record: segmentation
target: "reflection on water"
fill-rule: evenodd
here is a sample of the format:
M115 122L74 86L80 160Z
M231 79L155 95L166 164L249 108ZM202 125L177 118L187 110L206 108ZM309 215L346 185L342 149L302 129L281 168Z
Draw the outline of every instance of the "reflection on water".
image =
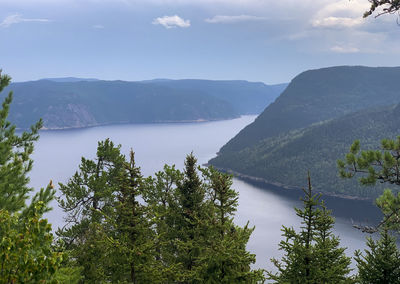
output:
M77 169L81 157L91 158L95 156L97 141L109 138L117 144L121 144L123 153L127 154L132 147L136 153L136 163L141 166L144 177L162 169L164 164L174 164L181 169L186 155L193 151L198 158L200 164L206 163L219 149L245 126L254 120L256 116L245 116L238 119L214 122L196 123L121 125L99 127L73 130L51 131L43 131L34 153L34 168L31 174L31 185L35 188L43 187L52 179L55 184L67 181ZM236 220L238 224L243 225L250 221L250 225L256 227L247 247L258 256L256 266L270 269L271 265L269 261L270 257L279 257L278 245L281 235L281 225L298 227L300 225L293 208L302 206L300 199L301 192L281 189L272 186L265 188L234 179L234 188L239 191L240 197ZM357 223L369 221L376 222L379 218L379 211L369 202L365 202L324 197L329 208L333 210L336 220L335 230L342 240L342 245L348 247L348 254L352 256L355 249L364 248L364 234L352 228L352 220ZM47 216L54 227L62 226L63 222L61 211L54 202L54 210Z

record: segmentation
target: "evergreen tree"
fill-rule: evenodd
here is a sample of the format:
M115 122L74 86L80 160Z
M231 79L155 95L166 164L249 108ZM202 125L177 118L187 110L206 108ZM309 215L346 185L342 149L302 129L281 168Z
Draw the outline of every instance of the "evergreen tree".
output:
M82 267L83 282L99 282L105 279L109 276L108 270L110 259L107 254L107 246L105 242L108 236L109 226L105 220L106 216L110 216L114 210L115 196L114 192L117 191L120 173L125 158L120 154L120 147L114 145L109 139L99 142L97 152L97 160L94 161L83 158L78 170L67 184L60 184L60 190L63 194L59 201L60 206L67 214L65 227L57 232L69 253L74 266Z
M365 251L367 256L364 256L358 251L355 258L358 264L360 283L399 283L399 266L400 260L395 239L389 235L388 230L400 231L400 193L394 194L391 189L386 189L382 195L376 200L376 204L381 210L384 216L382 221L375 227L363 226L356 226L364 232L375 233L383 229L380 240L376 242L370 238L367 239L367 245L371 251ZM361 174L360 183L364 185L374 185L378 182L400 186L400 135L396 140L385 139L381 141L381 149L375 150L361 150L360 143L358 140L354 141L344 159L337 162L341 178L352 178L357 174Z
M150 217L147 206L139 201L144 197L145 184L139 168L135 164L133 151L128 162L120 152L120 146L116 146L108 139L98 143L97 157L95 161L82 158L80 169L66 184L60 184L60 189L64 195L59 201L61 206L68 214L67 218L68 226L58 232L65 245L71 257L71 263L67 264L81 269L82 277L82 282L96 283L106 281L117 283L161 283L164 279L162 266L156 261L156 243L153 237L153 221Z
M233 218L238 202L238 194L232 188L232 178L213 169L205 169L197 168L194 155L187 155L184 174L172 167L165 165L164 171L156 173L155 178L149 177L146 182L148 188L145 195L145 199L154 220L157 260L163 265L167 283L256 283L264 281L263 270L252 270L250 265L255 262L255 256L246 250L246 245L253 230L246 225L243 229L233 223ZM198 170L202 171L202 177L199 176Z
M197 274L199 269L199 257L201 256L206 245L207 231L207 217L209 208L205 201L206 191L198 174L197 169L197 160L192 153L186 157L185 164L184 176L182 181L177 184L178 204L177 224L175 227L175 231L177 243L177 262L182 264L182 279L186 282L192 283L196 281Z
M269 279L273 280L277 283L340 283L348 281L347 276L349 272L350 259L343 254L345 249L339 247L339 241L337 237L333 236L332 229L334 222L326 209L324 204L320 200L320 194L312 194L312 189L310 176L308 176L308 189L303 189L305 195L302 200L304 205L303 209L295 208L296 215L302 219L301 223L300 232L296 232L294 228L282 226L283 236L285 239L280 242L279 246L285 253L281 261L274 259L271 260L276 267L278 271L277 273L267 272Z
M109 239L111 247L115 255L112 269L116 277L112 278L113 282L120 281L127 281L131 283L160 283L165 279L162 265L156 259L156 248L152 226L153 222L150 217L148 210L148 206L140 202L139 198L143 198L143 194L145 189L144 182L139 167L135 167L134 152L130 151L130 162L124 163L124 170L121 175L119 188L116 194L117 198L115 206L115 217L111 218L113 227L115 227L115 231Z
M361 174L360 183L364 185L374 185L378 182L400 186L400 135L396 140L385 139L381 141L381 149L377 150L360 150L360 141L357 140L351 145L349 153L346 155L344 160L337 160L340 176L343 178L352 178L357 174ZM388 226L392 229L400 229L400 192L396 196L390 189L386 189L382 195L376 201L377 206L381 209L384 215L384 219L379 226L383 225ZM379 228L372 228L364 231L375 232Z
M63 254L54 251L52 245L53 236L51 232L51 227L43 217L43 213L50 210L49 203L53 198L54 192L52 182L45 188L40 189L31 199L29 204L25 203L34 189L28 186L29 181L28 174L32 168L33 162L31 158L35 142L39 137L38 132L42 124L41 120L32 126L30 132L23 132L19 137L16 133L16 126L7 120L12 99L12 92L10 92L5 99L0 110L0 258L1 262L0 279L1 283L29 283L50 281L60 264ZM8 85L11 79L6 75L1 75L0 69L0 92Z
M32 126L30 132L25 131L19 137L16 133L16 126L7 120L12 99L12 92L10 92L4 100L0 112L0 209L6 210L10 213L25 211L34 208L36 203L40 201L44 204L40 207L43 212L51 210L47 205L54 198L54 190L51 186L40 190L33 198L31 205L27 206L26 201L33 189L29 185L29 179L28 174L31 170L33 165L33 160L30 158L34 148L34 142L38 140L39 136L38 132L42 125L41 120ZM11 78L6 75L2 75L0 69L0 93L10 82Z
M386 228L381 231L381 236L380 240L376 241L369 237L367 240L368 251L366 248L364 256L360 251L356 251L355 258L359 272L358 273L358 277L359 283L368 283L381 284L392 283L390 284L400 283L400 253L397 247L395 238L391 236Z
M144 192L144 200L149 206L148 210L149 216L154 222L154 233L153 238L156 244L156 259L163 268L164 276L168 283L175 282L183 277L180 272L184 269L182 263L178 262L176 253L178 249L177 235L178 231L177 225L180 218L180 214L178 196L178 185L183 181L183 173L178 170L173 166L164 165L164 170L156 173L154 177L148 177L145 182L146 189Z
M209 223L207 244L205 253L202 259L205 265L203 269L201 278L208 283L256 283L264 281L263 270L252 270L250 265L255 263L255 255L250 253L246 249L246 245L254 228L249 228L248 224L242 228L234 224L233 217L237 209L238 203L238 193L232 187L232 176L221 173L212 168L201 170L208 181L210 199L212 207L212 214Z
M315 238L315 258L318 265L317 275L318 283L339 283L347 281L346 275L350 273L351 269L349 267L351 262L350 258L345 256L345 248L340 248L340 239L336 236L334 236L332 230L333 230L335 219L330 215L331 211L327 209L323 200L320 204L321 208L320 215L317 221L317 230Z
M30 210L27 216L21 216L19 213L11 214L6 210L0 210L0 258L1 262L0 279L0 283L45 283L51 281L62 260L62 254L54 251L52 246L53 236L51 232L51 226L46 219L42 219L42 212L44 204L41 202L36 203L34 208Z

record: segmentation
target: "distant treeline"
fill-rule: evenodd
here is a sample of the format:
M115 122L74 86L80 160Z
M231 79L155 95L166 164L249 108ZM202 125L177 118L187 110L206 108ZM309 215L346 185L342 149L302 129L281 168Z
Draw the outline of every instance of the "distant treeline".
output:
M262 83L253 83L245 81L176 80L156 80L137 82L115 81L105 81L89 79L68 78L64 79L51 79L11 84L5 91L13 90L14 94L14 102L10 111L10 120L20 128L28 129L34 123L42 117L46 129L76 128L108 124L131 123L178 122L230 119L246 114L258 114L280 94L287 84L273 85L269 86Z

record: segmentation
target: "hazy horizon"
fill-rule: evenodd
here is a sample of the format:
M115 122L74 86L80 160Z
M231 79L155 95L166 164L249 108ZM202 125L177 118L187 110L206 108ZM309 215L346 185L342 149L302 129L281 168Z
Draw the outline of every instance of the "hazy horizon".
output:
M0 47L0 68L18 82L53 77L78 77L111 80L142 81L157 78L182 79L243 80L273 84L288 82L299 73L306 70L340 65L391 66L400 65L393 59L399 54L400 29L396 22L396 15L363 19L362 16L371 3L366 0L333 0L307 1L283 0L279 1L257 0L153 0L149 1L127 0L112 1L108 0L62 0L58 1L0 0L0 36L2 40Z

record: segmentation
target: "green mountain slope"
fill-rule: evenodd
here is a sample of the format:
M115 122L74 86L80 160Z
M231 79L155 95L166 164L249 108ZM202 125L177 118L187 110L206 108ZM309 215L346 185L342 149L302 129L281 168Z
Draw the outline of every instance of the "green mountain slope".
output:
M291 131L276 137L264 139L253 146L237 152L232 152L215 158L209 162L219 168L231 169L242 174L264 179L265 181L290 187L301 187L308 170L311 172L314 186L317 190L338 195L365 197L377 197L382 191L382 187L360 187L356 180L344 180L339 178L336 161L344 158L354 140L360 139L363 149L373 149L379 147L381 138L394 138L400 135L400 105L395 106L374 108L354 113L332 120L323 122L303 129Z
M291 187L301 187L308 170L311 172L316 189L333 194L370 198L375 197L381 192L382 187L370 188L360 187L355 180L343 180L339 178L336 163L337 159L344 157L353 141L360 138L363 149L379 147L382 138L394 138L400 134L400 106L394 107L393 103L400 102L400 93L397 89L395 75L400 76L400 68L337 67L306 72L296 78L279 98L263 112L257 120L243 131L222 149L218 156L210 161L210 164L223 169L232 170L240 174L258 178L269 183ZM296 97L299 93L308 95L302 98ZM344 76L353 80L344 80ZM355 73L350 76L352 69ZM247 132L248 136L242 139ZM376 79L372 80L373 74ZM271 119L263 122L267 118Z
M338 117L355 111L374 106L395 104L400 101L400 94L398 90L398 78L400 78L400 67L386 68L379 68L342 66L306 71L295 77L285 90L274 103L270 104L253 123L245 128L221 149L221 153L240 150L250 146L265 138L272 137L291 130L306 127L317 122Z
M239 82L242 89L238 90L236 81L226 82L199 80L191 80L196 83L185 82L184 87L179 87L179 81L170 80L139 82L82 80L66 78L59 78L55 80L43 80L11 84L4 94L11 89L14 93L14 102L11 107L10 120L17 124L19 128L26 128L40 118L44 119L45 128L61 128L82 127L106 124L121 123L143 123L177 121L215 120L233 118L243 114L256 113L262 105L264 107L279 95L279 86L274 88L260 83ZM248 108L244 110L238 106L240 101L246 101Z

